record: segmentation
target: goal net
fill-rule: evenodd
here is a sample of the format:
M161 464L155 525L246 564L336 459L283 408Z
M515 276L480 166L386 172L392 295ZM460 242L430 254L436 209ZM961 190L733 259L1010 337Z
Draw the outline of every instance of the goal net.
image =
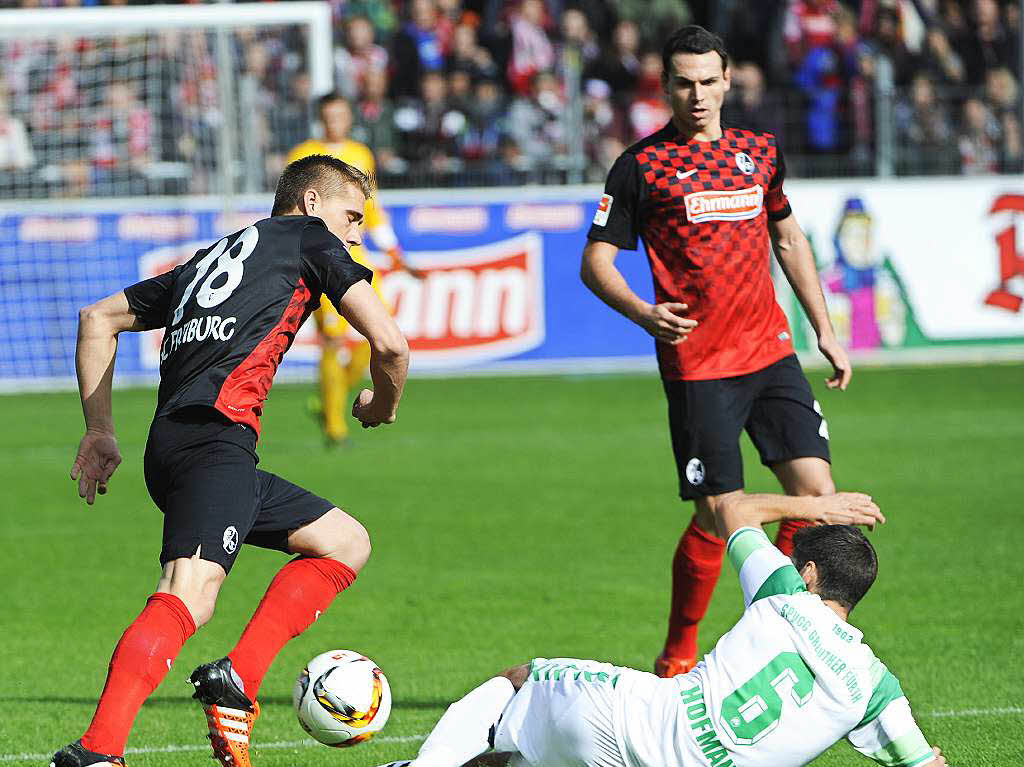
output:
M265 209L288 149L310 136L309 100L333 87L331 12L326 2L151 6L0 11L0 367L0 388L44 387L72 382L77 308L146 275L144 265L167 266L236 226L241 212ZM118 371L123 377L150 372L133 362L142 356L122 353Z

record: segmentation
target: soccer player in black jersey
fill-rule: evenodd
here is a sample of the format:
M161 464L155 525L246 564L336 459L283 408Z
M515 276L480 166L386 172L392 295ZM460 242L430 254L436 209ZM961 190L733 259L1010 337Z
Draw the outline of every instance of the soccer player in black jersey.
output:
M669 124L625 150L612 167L583 254L582 279L598 297L654 336L667 406L681 499L695 501L695 515L681 537L674 557L671 608L665 646L655 662L655 672L667 677L686 672L697 662L697 627L708 606L720 570L725 544L716 534L716 517L726 500L743 492L744 482L739 437L744 428L788 495L824 495L833 493L827 423L794 353L789 325L775 298L770 266L772 248L818 337L818 348L834 369L827 386L846 390L852 374L849 359L834 335L810 247L784 193L785 163L775 135L721 124L721 107L730 82L727 54L721 40L700 26L686 26L670 36L663 48L663 89L673 115ZM655 304L647 303L634 293L614 264L620 249L635 250L641 237L654 280ZM781 523L775 544L788 555L799 520Z
M267 668L285 643L305 630L354 579L371 552L364 526L330 502L257 467L256 447L263 405L277 368L302 323L325 295L370 344L373 388L360 391L352 412L365 428L394 422L408 371L408 344L369 284L372 272L350 259L347 249L359 244L364 205L372 186L362 172L332 157L317 154L289 164L278 183L272 216L220 240L169 272L131 286L81 311L76 362L86 426L70 475L88 504L103 492L121 460L112 421L111 382L119 333L163 327L158 403L145 452L145 478L151 496L164 515L160 578L154 595L117 643L94 718L81 739L55 754L52 767L123 764L124 745L139 707L165 676L185 641L212 616L217 593L244 542L297 555L278 572L234 649L224 658L198 667L189 678L205 711L215 758L226 767L249 767L248 743L258 711L257 694Z

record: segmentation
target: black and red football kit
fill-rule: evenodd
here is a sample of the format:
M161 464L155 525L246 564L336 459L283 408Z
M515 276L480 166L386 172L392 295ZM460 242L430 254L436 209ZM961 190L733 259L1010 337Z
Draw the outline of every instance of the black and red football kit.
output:
M372 278L372 272L352 260L344 246L318 217L276 216L225 237L175 269L124 289L131 310L147 329L163 327L158 402L146 449L145 474L151 497L165 515L161 563L200 552L202 557L230 569L242 542L285 550L288 532L321 516L335 505L257 467L256 446L264 404L276 370L303 322L326 295L336 306L352 284Z
M687 500L743 488L742 462L737 439L746 427L766 466L806 455L829 459L827 432L819 407L796 360L786 317L777 303L770 271L770 244L767 221L786 219L792 212L783 189L786 166L773 134L726 127L718 140L702 141L684 138L670 121L664 128L630 147L617 159L610 173L588 238L632 250L642 238L653 277L656 302L687 303L686 316L700 323L681 344L656 343L659 366L668 399L673 447L679 473L681 496Z

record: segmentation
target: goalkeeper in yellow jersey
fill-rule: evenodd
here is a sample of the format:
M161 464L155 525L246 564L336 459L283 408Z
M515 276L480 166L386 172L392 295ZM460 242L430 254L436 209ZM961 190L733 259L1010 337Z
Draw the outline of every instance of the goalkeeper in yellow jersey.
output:
M348 363L343 368L338 358L338 351L344 343L348 329L348 323L327 300L323 300L314 315L321 342L319 377L323 427L327 443L333 445L343 442L349 434L344 412L349 390L357 384L367 370L370 354L369 344L364 341L353 347ZM348 137L354 118L349 102L335 91L318 100L318 111L324 134L322 139L311 138L292 149L286 159L287 164L312 154L329 154L371 176L375 173L375 159L369 147ZM378 249L387 253L393 269L406 269L416 277L419 273L405 266L396 235L386 214L377 204L376 200L367 200L365 211L365 229ZM380 296L378 267L367 260L364 248L357 246L350 250L352 259L374 271L373 286Z

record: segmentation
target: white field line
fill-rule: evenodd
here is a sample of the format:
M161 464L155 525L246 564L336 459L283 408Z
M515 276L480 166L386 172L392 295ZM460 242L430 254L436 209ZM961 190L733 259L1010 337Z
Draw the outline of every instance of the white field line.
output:
M925 712L918 715L924 718L964 718L1024 714L1024 707L1014 706L1013 707L979 708ZM193 752L205 751L209 749L209 744L185 744L134 748L128 748L125 755L142 754ZM253 746L254 750L267 749L286 749L318 745L315 741L308 739L289 741L281 741L262 743L256 742ZM52 752L45 753L30 753L0 754L0 762L4 763L30 761L35 762L46 760L52 756ZM373 739L363 746L388 743L408 743L422 741L427 734L400 736L381 736Z
M201 744L187 744L131 748L127 748L125 755L165 753L196 752L209 751L210 747L208 743ZM320 745L316 741L307 738L299 740L270 742L264 743L256 742L251 747L256 751L263 749L287 749ZM51 759L53 752L33 753L0 754L0 762L15 762L28 761L37 762ZM363 748L372 744L418 742L425 739L426 734L420 735L394 736L379 736L361 745Z

